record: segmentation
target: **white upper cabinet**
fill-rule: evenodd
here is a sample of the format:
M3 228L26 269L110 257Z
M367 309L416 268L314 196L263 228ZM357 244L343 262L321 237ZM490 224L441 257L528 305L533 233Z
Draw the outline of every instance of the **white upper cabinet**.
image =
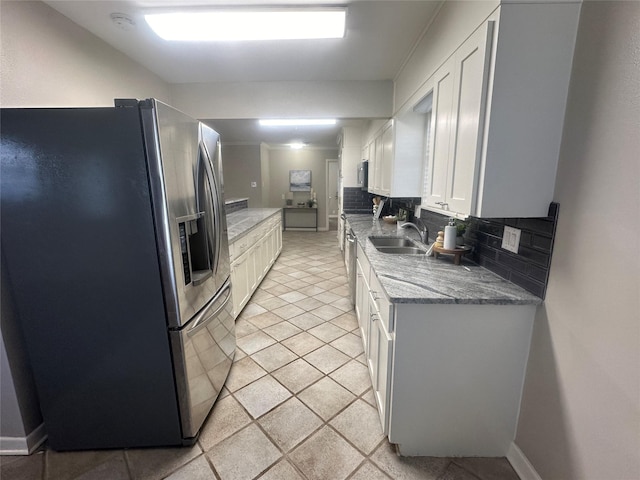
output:
M454 126L453 121L454 61L453 57L443 65L433 76L430 80L433 90L431 94L433 98L432 117L430 132L424 132L430 135L429 143L430 147L430 156L427 166L427 186L423 202L433 207L437 207L446 203L447 179L447 173L450 157L451 131Z
M416 92L414 97L419 99L431 94L433 98L426 179L422 207L448 214L469 215L480 217L545 217L553 195L580 5L575 3L555 3L529 4L515 3L502 5L456 49Z
M358 186L357 179L357 172L358 166L362 159L361 132L359 127L344 127L341 132L338 138L340 174L342 183L342 187L354 187Z
M481 151L482 115L484 110L489 63L488 49L494 22L487 22L476 31L434 75L431 139L431 156L428 165L426 205L444 210L449 210L467 215L471 213Z
M424 116L411 111L389 121L378 131L370 142L373 147L370 151L368 192L387 197L420 197L421 187L423 149L423 135L425 120Z

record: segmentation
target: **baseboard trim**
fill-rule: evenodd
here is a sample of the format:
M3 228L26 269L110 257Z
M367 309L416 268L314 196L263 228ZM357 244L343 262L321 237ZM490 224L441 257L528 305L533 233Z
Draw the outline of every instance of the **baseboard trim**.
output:
M47 438L44 423L42 423L31 432L27 437L0 437L0 455L28 455L35 451Z
M542 479L524 454L514 442L512 442L507 453L507 458L513 468L519 476L521 480L542 480Z

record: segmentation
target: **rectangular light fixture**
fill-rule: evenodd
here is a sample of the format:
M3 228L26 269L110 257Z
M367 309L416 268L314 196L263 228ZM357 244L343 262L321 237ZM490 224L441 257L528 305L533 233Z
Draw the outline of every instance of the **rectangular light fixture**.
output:
M258 123L262 126L330 126L336 124L336 119L261 119Z
M345 33L346 8L328 7L320 9L268 8L258 10L238 9L223 9L211 11L199 11L149 14L145 15L145 19L154 32L165 40L184 41L230 41L343 38Z

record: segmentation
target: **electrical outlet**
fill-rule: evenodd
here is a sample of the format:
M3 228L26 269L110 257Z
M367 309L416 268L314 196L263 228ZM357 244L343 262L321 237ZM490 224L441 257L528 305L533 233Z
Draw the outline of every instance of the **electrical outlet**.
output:
M257 186L257 182L251 182L251 186L252 188L256 188Z
M521 233L521 230L516 228L505 226L503 236L502 245L501 245L503 249L510 251L514 253L518 253L519 246Z

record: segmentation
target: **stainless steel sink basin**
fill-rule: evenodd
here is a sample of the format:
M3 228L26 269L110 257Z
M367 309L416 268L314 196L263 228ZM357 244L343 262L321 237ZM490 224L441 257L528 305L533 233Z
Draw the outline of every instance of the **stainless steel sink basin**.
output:
M377 248L378 247L416 247L415 243L409 239L397 237L369 237L369 239L373 245Z
M376 249L382 253L391 254L416 254L423 255L427 252L413 241L406 238L396 237L369 237L369 239Z
M389 254L418 254L422 255L427 254L425 250L415 247L375 247L379 252Z

